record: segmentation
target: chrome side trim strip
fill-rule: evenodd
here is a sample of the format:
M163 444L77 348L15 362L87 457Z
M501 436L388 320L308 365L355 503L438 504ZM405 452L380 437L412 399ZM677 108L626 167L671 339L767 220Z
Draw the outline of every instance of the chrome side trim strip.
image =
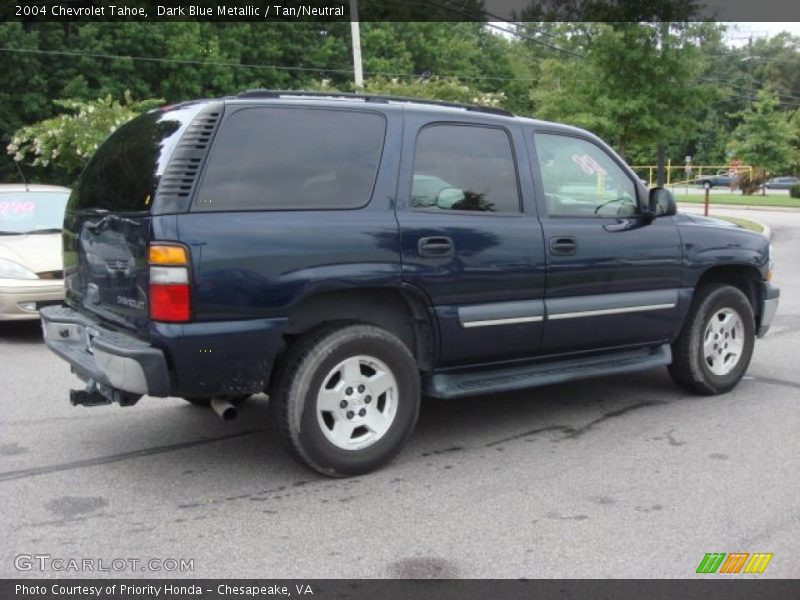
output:
M467 321L462 323L463 328L471 328L489 326L514 324L534 322L539 322L543 320L543 316L531 316L527 317L522 317L498 319L473 321Z
M477 327L495 325L529 323L544 320L545 306L543 299L529 300L502 302L461 306L457 308L458 319L462 327Z
M648 311L671 309L675 307L677 303L670 303L666 304L659 304L624 307L565 313L560 313L548 315L548 320L556 320L572 318L578 318L596 316L619 314Z

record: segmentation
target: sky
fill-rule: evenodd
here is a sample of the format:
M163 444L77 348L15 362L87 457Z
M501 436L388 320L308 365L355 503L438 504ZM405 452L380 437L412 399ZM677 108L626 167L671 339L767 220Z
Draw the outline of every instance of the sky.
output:
M772 37L780 33L785 31L795 36L800 37L800 22L726 22L728 29L726 36L728 41L728 45L736 47L746 45L749 37L751 36L755 39ZM503 31L508 25L508 23L501 21L491 22L493 32L510 38L514 35ZM796 2L800 0L787 0Z
M784 31L786 31L796 36L800 37L800 22L738 22L734 23L728 23L729 27L728 36L730 45L739 46L747 43L747 37L752 35L754 39L765 37L772 37ZM730 39L732 38L745 38L743 39Z

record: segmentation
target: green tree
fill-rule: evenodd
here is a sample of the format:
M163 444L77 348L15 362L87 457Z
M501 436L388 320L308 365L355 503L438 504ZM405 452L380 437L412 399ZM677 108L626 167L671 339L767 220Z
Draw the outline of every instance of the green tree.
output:
M626 155L637 147L650 148L659 143L673 143L683 138L696 126L688 117L716 96L716 88L696 80L704 63L696 39L704 34L706 24L674 24L666 37L660 26L644 23L622 23L613 25L593 25L593 34L583 57L546 60L542 66L542 80L532 93L537 115L549 119L563 121L591 129L614 143L621 154Z
M787 116L778 110L779 100L777 93L769 89L763 89L758 91L752 108L740 114L742 122L734 131L727 148L742 161L764 171L769 175L779 174L785 169L789 169L797 160L797 151L792 144L792 136Z
M778 95L783 107L796 106L800 100L800 38L784 32L770 38L754 40L752 46L748 51L747 61L752 61L751 70L755 85L759 87L769 87Z
M19 22L0 22L0 47L16 49L20 52L1 52L0 57L2 61L2 85L0 85L0 149L10 144L12 133L27 123L31 123L47 116L51 110L51 104L48 98L48 74L40 68L40 56L28 51L35 51L39 45L39 32L27 32ZM0 181L20 181L14 162L7 157L0 161Z
M7 151L17 163L26 160L30 165L50 170L53 179L61 183L71 183L104 140L121 125L142 112L159 104L162 100L133 101L128 93L122 103L109 96L93 101L56 100L53 104L69 112L22 128L15 133L7 147Z

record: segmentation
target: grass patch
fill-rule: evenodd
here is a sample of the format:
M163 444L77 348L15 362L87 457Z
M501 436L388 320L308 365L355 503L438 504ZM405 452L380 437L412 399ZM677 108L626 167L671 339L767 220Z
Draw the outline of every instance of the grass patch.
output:
M787 194L778 194L762 196L758 194L750 196L745 196L740 193L735 193L731 194L719 194L710 196L710 204L746 205L751 206L770 206L796 208L800 208L800 198L793 198ZM674 196L677 202L704 204L704 193L694 193L684 194L675 192Z
M723 220L737 224L751 231L758 233L763 233L764 229L760 224L750 220L736 217L723 216L715 215L708 215L717 219Z

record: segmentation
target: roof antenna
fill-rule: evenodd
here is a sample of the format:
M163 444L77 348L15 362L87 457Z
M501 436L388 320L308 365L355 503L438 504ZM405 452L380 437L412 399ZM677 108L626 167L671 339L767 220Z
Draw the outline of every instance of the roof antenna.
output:
M18 161L12 159L15 165L25 187L26 192L30 192L30 189L19 164Z

